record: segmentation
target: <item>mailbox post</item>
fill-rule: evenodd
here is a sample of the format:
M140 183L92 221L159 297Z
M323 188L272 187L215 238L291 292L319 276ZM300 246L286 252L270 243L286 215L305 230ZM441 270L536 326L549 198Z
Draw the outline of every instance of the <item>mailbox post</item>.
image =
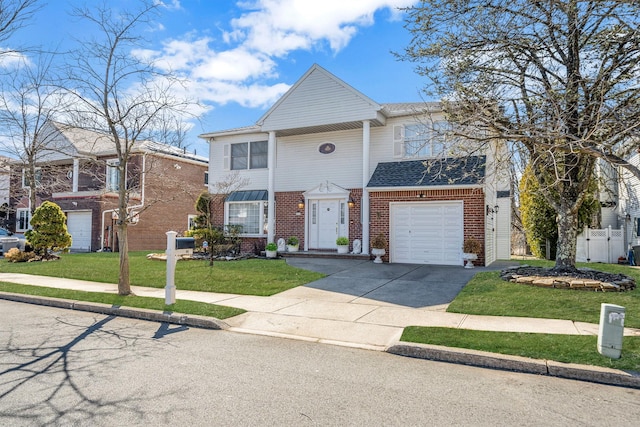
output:
M191 255L195 246L195 240L192 238L176 238L178 232L172 231L166 232L167 238L166 261L167 262L165 294L165 305L171 305L175 303L175 294L176 290L175 283L175 269L178 258L184 255Z

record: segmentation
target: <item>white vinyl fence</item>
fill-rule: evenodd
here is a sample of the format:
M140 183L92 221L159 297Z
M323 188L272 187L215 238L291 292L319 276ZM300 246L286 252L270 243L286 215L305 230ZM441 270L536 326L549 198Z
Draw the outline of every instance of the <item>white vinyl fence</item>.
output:
M626 257L626 252L624 244L624 228L618 229L613 229L609 227L605 229L590 229L585 227L582 233L578 235L577 242L576 262L592 262L617 263L619 257Z

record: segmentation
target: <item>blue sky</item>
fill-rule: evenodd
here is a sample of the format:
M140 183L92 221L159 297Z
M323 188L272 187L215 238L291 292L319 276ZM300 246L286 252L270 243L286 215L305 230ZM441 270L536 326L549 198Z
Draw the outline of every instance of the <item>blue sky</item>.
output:
M152 30L145 35L149 42L139 54L150 55L161 64L166 64L189 80L189 94L199 99L206 108L198 111L201 123L194 123L186 144L200 154L206 154L207 144L197 138L197 134L253 124L312 64L317 63L378 103L422 101L421 91L425 80L415 73L413 63L397 61L391 51L401 52L410 40L410 34L403 28L404 20L397 8L415 4L416 0L252 0L237 1L215 0L164 0L165 5ZM28 26L10 41L17 43L25 43L63 50L71 46L75 40L90 36L86 26L68 14L71 5L91 4L94 0L49 0ZM134 0L111 0L107 3L115 8L135 4Z

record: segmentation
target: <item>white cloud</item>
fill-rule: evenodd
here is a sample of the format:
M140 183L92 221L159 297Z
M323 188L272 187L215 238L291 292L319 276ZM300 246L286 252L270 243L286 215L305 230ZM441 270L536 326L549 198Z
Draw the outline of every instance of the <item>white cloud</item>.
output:
M319 1L297 0L256 0L252 2L238 2L237 6L244 10L240 16L229 23L231 27L222 31L220 40L189 34L180 39L167 40L160 51L136 50L135 55L155 60L162 69L178 72L189 80L188 93L205 103L222 105L232 102L248 107L266 107L276 101L290 86L283 83L269 83L278 77L276 60L296 50L310 50L327 45L334 53L345 47L357 33L359 28L373 25L375 12L385 9L389 10L392 18L397 19L396 8L414 4L417 0L327 0ZM179 2L173 1L173 7L180 8Z
M277 56L281 56L292 50L299 49L308 49L320 42L327 41L332 51L338 51L347 45L359 27L372 25L374 21L374 13L379 10L388 9L396 16L396 8L408 6L416 2L413 0L327 0L319 1L297 0L259 0L247 7L253 10L232 21L233 31L244 33L246 38L245 45L258 51Z
M25 55L19 52L0 48L0 67L5 68L20 68L31 64L31 60Z

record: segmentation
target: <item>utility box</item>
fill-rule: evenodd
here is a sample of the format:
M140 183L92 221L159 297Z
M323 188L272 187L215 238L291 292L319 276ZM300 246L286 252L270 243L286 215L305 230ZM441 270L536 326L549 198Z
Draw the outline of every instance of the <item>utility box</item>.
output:
M620 358L621 354L624 331L625 307L612 304L601 303L601 309L599 329L597 344L598 352L604 356L614 359Z

